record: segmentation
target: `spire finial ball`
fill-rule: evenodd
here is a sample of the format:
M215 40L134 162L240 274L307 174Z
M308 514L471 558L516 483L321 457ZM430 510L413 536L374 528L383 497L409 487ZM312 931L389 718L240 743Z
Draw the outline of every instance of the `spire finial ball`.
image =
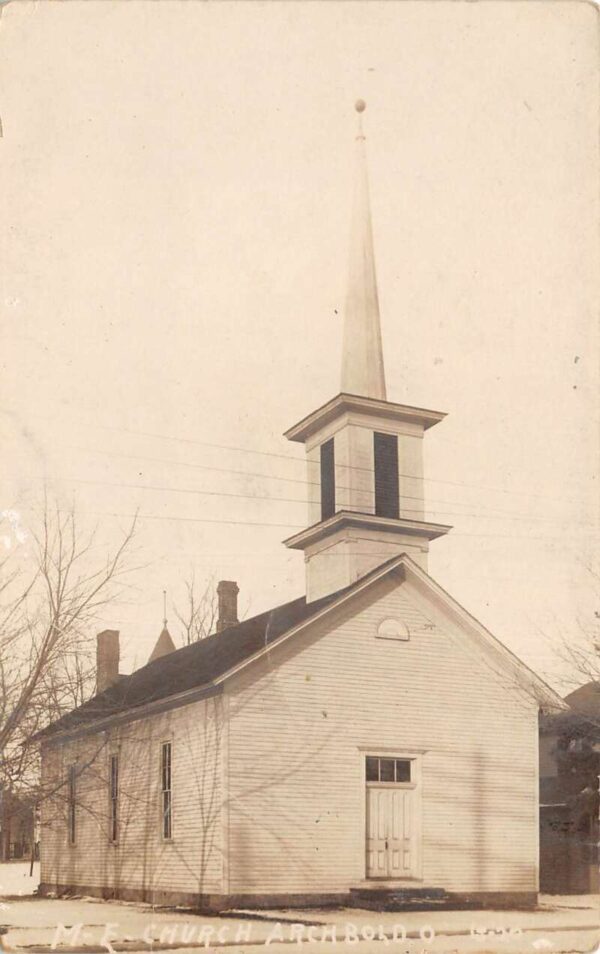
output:
M359 113L361 113L365 111L366 107L366 103L363 99L358 99L355 103L355 110Z

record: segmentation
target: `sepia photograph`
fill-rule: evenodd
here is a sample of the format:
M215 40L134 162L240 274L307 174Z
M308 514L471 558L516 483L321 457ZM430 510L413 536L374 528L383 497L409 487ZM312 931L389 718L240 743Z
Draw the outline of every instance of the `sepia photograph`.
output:
M600 950L600 36L597 5L589 0L8 0L0 4L1 331L0 360L0 952L97 952L292 951L421 954L579 954Z

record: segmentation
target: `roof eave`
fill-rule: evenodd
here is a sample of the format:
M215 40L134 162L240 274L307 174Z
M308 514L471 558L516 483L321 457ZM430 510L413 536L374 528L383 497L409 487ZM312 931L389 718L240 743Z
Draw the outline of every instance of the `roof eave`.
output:
M113 715L98 718L92 722L76 725L52 732L52 725L35 736L38 741L49 744L65 742L74 738L102 731L115 725L131 721L204 698L221 693L226 680L280 643L291 637L372 585L378 580L394 572L402 572L403 554L383 564L350 587L340 592L339 597L279 635L279 636L210 681L186 691L170 695L149 703L127 709Z
M92 721L83 722L52 731L52 724L34 736L33 741L50 744L68 741L87 735L103 731L118 725L130 722L184 705L222 693L222 687L211 681L181 692L172 694L140 705L127 708L115 713L100 717Z

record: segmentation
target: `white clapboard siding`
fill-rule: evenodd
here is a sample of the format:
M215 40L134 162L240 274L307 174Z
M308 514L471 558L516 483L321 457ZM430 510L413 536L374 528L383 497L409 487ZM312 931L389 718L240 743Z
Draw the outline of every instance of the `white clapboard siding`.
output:
M47 747L43 762L46 783L52 778L65 779L70 764L77 763L81 772L77 780L77 821L75 846L68 843L66 788L42 805L41 875L43 884L178 891L195 894L220 891L222 882L221 761L222 730L221 699L210 699L131 723L111 731L90 736L56 748ZM172 740L173 837L169 842L162 839L160 779L161 742ZM109 794L108 775L109 755L119 752L119 839L116 845L109 842Z
M433 624L418 610L406 584L380 584L377 598L364 596L362 607L354 601L334 625L324 623L272 650L266 658L236 675L228 686L230 716L228 750L229 806L227 831L229 891L290 892L341 891L365 878L365 805L364 750L420 755L422 779L422 882L454 891L535 891L537 886L537 705L489 667L481 657ZM393 616L408 624L411 637L407 642L375 638L378 623Z
M418 757L422 839L417 865L423 883L456 891L534 891L537 884L537 706L454 636L430 622L408 585L383 581L351 604L332 622L315 625L227 681L223 698L199 702L54 748L47 746L43 762L44 780L65 779L71 762L84 767L77 788L77 844L68 845L66 791L43 803L42 881L49 884L189 893L307 893L344 891L365 878L366 844L365 752ZM173 741L173 841L162 841L160 822L160 743L168 739ZM108 757L113 750L120 753L120 837L117 846L108 842ZM410 629L409 641L375 638L377 625L388 616L402 620Z

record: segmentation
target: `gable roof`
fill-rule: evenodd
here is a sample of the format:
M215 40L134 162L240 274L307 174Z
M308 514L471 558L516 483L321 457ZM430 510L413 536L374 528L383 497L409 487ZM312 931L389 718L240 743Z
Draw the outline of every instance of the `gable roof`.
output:
M552 735L569 736L573 738L579 738L583 737L600 741L600 681L592 680L565 696L564 702L568 707L567 711L553 712L545 715L541 722L541 734Z
M245 620L159 658L153 659L130 675L122 676L118 682L54 722L37 734L36 738L45 738L66 730L75 729L146 705L211 683L270 645L284 634L317 615L321 611L376 575L388 564L397 563L396 557L352 585L308 604L304 596L283 604L249 619Z
M600 720L600 681L594 680L581 686L567 695L564 699L574 711L579 714L595 720Z
M194 690L218 691L218 685L231 674L261 656L275 644L282 642L353 596L394 572L429 591L429 595L438 598L458 621L463 629L469 629L483 649L492 652L505 668L512 669L526 689L540 704L558 708L568 707L552 689L473 618L405 553L388 560L347 587L309 603L304 596L281 605L152 661L119 681L81 706L66 714L37 734L36 738L41 739L81 730L95 731L96 725L126 714L128 719L140 717L146 708L175 697L184 697L189 701Z

